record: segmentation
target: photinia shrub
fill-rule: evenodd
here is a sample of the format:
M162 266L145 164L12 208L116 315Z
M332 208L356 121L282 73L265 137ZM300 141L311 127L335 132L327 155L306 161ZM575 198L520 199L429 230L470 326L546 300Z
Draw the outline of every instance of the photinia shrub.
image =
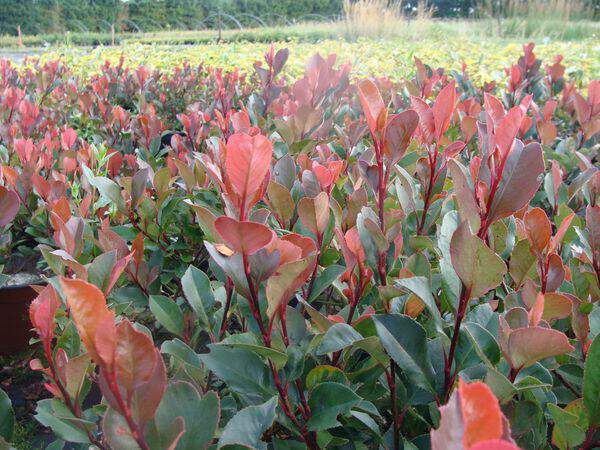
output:
M265 448L426 448L437 449L596 448L600 442L600 259L599 80L582 87L569 79L560 57L544 69L531 43L507 73L506 84L474 85L465 66L460 74L432 68L417 58L415 76L398 83L385 78L355 78L349 65L337 65L335 55L310 57L303 76L292 81L284 71L289 51L270 48L252 74L185 65L169 73L104 64L96 74L81 80L59 61L19 70L6 61L0 65L0 221L4 259L28 255L47 282L29 308L36 335L31 369L42 372L49 397L38 400L35 418L55 434L54 448L142 449ZM15 273L17 265L8 263L6 272Z

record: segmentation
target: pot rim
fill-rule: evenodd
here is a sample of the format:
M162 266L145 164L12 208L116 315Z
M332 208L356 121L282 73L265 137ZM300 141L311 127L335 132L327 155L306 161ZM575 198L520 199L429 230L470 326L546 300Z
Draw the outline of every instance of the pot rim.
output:
M12 285L4 286L0 287L0 291L17 290L19 289L30 288L33 286L45 286L49 283L45 280L41 280L37 282L30 284L23 283L23 284Z

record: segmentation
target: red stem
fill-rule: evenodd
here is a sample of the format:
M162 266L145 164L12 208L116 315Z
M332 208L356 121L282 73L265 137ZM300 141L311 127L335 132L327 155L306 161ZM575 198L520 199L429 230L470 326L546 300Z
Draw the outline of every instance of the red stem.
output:
M233 289L231 279L227 278L225 285L226 293L227 296L222 319L218 335L218 341L221 341L227 329L228 321L228 314L232 298Z
M51 348L51 344L49 340L44 340L43 343L44 352L49 365L52 380L58 388L62 395L66 405L73 415L78 418L81 418L81 412L79 407L76 403L74 404L70 396L63 385L56 371ZM86 433L91 443L103 450L105 447L93 435L90 430L84 427Z
M273 377L275 385L279 395L279 402L284 413L297 428L306 444L309 449L315 450L320 448L309 432L306 426L300 423L290 408L289 396L287 390L287 383L284 388L280 379L278 371L273 362L269 359L269 364ZM242 254L244 270L250 293L249 304L254 318L257 323L264 343L266 347L271 347L271 337L270 339L271 325L268 333L266 330L261 316L257 290L255 287L251 277L251 273L249 263L246 254Z
M458 340L461 323L465 315L470 295L470 289L466 289L463 287L459 301L458 309L456 314L455 321L451 343L448 355L445 359L445 363L444 372L445 376L444 389L444 397L446 401L449 396L451 388L454 383L456 372L452 374L452 366Z
M400 417L398 413L397 402L397 398L395 378L395 363L390 357L390 370L385 372L388 384L390 391L390 398L392 410L393 422L393 446L394 450L400 450Z
M129 406L125 402L118 387L116 377L116 369L114 366L111 372L107 378L108 385L117 402L122 414L126 421L133 438L138 444L142 450L151 450L145 439L142 431L134 420Z
M428 150L429 173L429 181L424 203L423 211L421 216L421 220L419 221L417 216L417 222L418 227L417 231L417 235L421 235L424 231L423 228L425 224L426 219L429 208L431 205L431 197L433 190L433 188L442 169L436 172L437 160L439 152L439 144L436 145L433 155L433 159L430 152Z

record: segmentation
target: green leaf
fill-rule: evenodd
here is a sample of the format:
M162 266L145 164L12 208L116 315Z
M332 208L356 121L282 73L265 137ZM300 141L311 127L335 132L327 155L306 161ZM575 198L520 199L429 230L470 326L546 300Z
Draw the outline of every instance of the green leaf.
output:
M585 364L584 375L583 394L584 404L588 411L589 415L590 425L596 426L600 425L600 339L600 335L595 337L591 345L588 350Z
M517 243L510 257L509 272L514 281L517 288L521 286L527 276L533 277L535 274L535 268L536 256L530 249L529 239L523 239Z
M89 439L85 430L95 428L95 424L92 422L76 418L67 408L64 404L57 399L44 399L37 403L35 419L43 425L52 429L53 433L57 436L66 441L77 443L89 443Z
M183 338L184 332L184 322L183 315L178 305L173 301L167 297L160 295L150 295L150 309L159 323L170 332Z
M103 434L107 442L110 446L111 450L126 450L130 449L135 450L139 449L139 447L134 439L129 432L129 429L125 418L112 408L108 408L104 416L102 423Z
M361 398L349 388L341 384L333 382L327 382L317 385L312 392L309 401L309 406L313 415L308 422L308 428L312 431L318 431L327 429L338 426L337 415L349 413L352 408L360 404Z
M310 303L314 300L327 288L333 284L345 270L345 267L337 265L331 265L333 266L326 267L320 275L316 279L314 285L313 290L308 300Z
M364 249L367 260L375 272L377 269L378 263L381 250L386 251L388 243L386 239L379 227L379 218L371 208L364 206L358 215L356 220L356 224L362 245Z
M461 348L456 350L465 350L465 346L470 352L470 346L479 358L472 365L478 364L479 360L485 363L489 368L493 368L499 362L501 355L500 347L493 335L479 324L472 322L464 322L460 330L460 338L459 343ZM457 356L457 362L463 358ZM464 366L463 367L471 365L470 363Z
M101 195L101 196L105 198L116 205L117 209L122 212L126 212L127 210L124 199L121 194L121 187L117 183L110 179L105 177L94 177L93 180L90 180L90 183L97 188Z
M13 408L12 407L11 401L7 394L0 388L0 436L9 441L12 439L15 421Z
M316 386L322 383L327 382L335 382L343 384L347 382L346 376L342 370L337 367L332 366L328 365L322 365L313 368L306 376L306 389L311 390Z
M208 345L210 353L198 355L207 368L228 385L229 389L247 398L250 403L256 403L263 402L266 398L270 398L274 393L271 378L271 372L259 356L247 349L233 348L221 345Z
M277 397L273 397L269 400L261 405L247 407L239 411L227 424L219 440L217 448L221 448L230 445L240 445L256 449L263 450L267 450L267 444L261 440L261 437L266 430L272 426L276 416L276 409L278 401Z
M109 282L111 273L116 263L117 255L116 249L102 254L95 258L89 266L88 269L88 281L97 286L101 290L105 292Z
M212 391L201 397L197 390L192 384L182 381L178 381L168 385L155 416L156 427L159 432L164 431L164 426L170 427L174 418L182 417L185 424L185 431L177 445L176 450L196 450L205 449L213 438L216 431L220 416L220 404L218 395Z
M344 323L336 323L328 329L316 351L316 355L323 355L341 350L351 345L355 342L363 338L360 334L349 325Z
M161 353L168 354L172 356L185 363L197 368L201 368L201 362L199 356L185 343L178 339L174 339L163 342L161 349Z
M398 314L372 315L377 332L386 351L412 382L430 392L435 393L435 378L429 355L426 333L422 326L408 316Z
M271 360L275 365L279 369L283 368L288 360L288 356L286 352L273 348L260 345L254 335L250 333L244 333L240 334L235 334L228 337L216 345L222 345L249 350L261 356Z
M204 272L191 265L190 265L181 279L182 286L184 294L190 305L198 317L202 325L212 329L212 321L209 316L212 312L215 300L209 279Z
M425 277L421 276L416 277L397 279L394 284L398 287L407 289L421 299L430 313L432 317L437 331L442 332L442 319L434 298L431 292L431 288L429 284L429 280Z
M573 414L560 408L556 405L551 403L547 403L548 409L554 421L554 427L552 435L553 442L559 449L564 450L574 447L582 443L585 438L585 432L577 426L578 417Z
M500 284L506 271L506 266L503 260L484 243L481 239L470 232L467 222L462 222L453 234L450 246L452 264L457 274L470 294L469 298L476 298L483 295Z

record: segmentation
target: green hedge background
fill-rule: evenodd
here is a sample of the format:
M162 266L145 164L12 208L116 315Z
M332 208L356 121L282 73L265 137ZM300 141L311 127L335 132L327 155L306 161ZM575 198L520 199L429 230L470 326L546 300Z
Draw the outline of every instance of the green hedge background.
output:
M218 24L214 13L220 12L237 17L246 27L259 24L247 15L256 15L270 25L281 15L289 21L308 19L310 15L330 17L340 14L342 9L342 0L0 0L0 35L17 35L16 27L20 24L23 34L35 34L62 33L66 31L81 32L109 32L111 24L118 24L116 31L135 31L135 26L144 31L154 31L162 29L198 29L202 23L215 28ZM435 15L439 17L470 17L477 13L477 5L487 3L499 5L510 0L427 0L427 5L434 7ZM402 5L409 13L416 5L418 0L403 0ZM594 11L600 13L600 0L576 0L589 3ZM286 22L280 18L280 23Z

